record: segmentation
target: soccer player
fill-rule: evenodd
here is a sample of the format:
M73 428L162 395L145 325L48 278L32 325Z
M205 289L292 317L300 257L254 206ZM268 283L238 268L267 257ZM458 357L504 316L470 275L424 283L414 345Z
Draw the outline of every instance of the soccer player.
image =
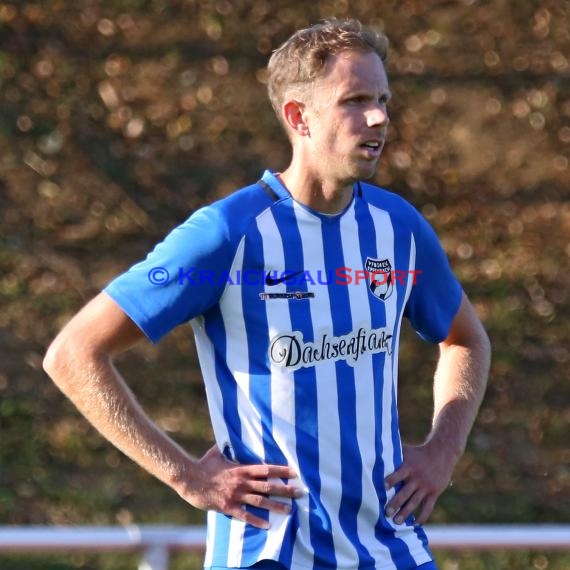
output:
M192 505L208 511L206 568L334 569L435 569L423 527L462 453L484 392L490 359L489 342L432 229L412 206L396 195L365 182L373 176L386 138L390 92L384 64L388 44L384 36L353 21L330 20L297 32L274 53L269 63L269 97L292 145L292 160L282 173L266 170L260 181L194 213L143 260L115 279L68 323L47 352L45 369L85 416L106 438ZM156 343L176 326L190 322L194 331L216 442L202 458L195 458L166 435L146 416L113 364L114 357L145 337ZM433 427L421 445L403 445L400 439L396 397L399 334L405 317L423 339L439 346L440 355L434 379Z

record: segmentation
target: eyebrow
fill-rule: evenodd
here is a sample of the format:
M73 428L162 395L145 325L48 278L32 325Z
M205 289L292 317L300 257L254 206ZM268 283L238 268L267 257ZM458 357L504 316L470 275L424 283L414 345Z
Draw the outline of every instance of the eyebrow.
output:
M357 89L349 89L344 93L340 93L341 99L349 99L353 97L357 97L362 96L367 97L371 97L371 92L365 89L361 89L355 88ZM385 96L389 100L393 97L392 91L388 89L380 92L380 96Z

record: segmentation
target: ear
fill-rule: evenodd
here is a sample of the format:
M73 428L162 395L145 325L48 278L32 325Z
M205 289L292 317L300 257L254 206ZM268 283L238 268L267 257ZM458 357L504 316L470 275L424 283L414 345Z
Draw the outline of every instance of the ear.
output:
M289 100L284 103L283 108L283 114L285 122L291 129L301 136L307 136L310 134L308 125L306 121L305 108L305 104L296 100Z

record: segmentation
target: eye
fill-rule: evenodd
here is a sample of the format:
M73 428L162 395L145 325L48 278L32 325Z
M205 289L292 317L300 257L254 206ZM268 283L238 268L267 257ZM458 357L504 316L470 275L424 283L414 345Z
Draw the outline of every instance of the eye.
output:
M379 103L385 105L389 102L390 98L390 96L386 94L385 94L379 97Z

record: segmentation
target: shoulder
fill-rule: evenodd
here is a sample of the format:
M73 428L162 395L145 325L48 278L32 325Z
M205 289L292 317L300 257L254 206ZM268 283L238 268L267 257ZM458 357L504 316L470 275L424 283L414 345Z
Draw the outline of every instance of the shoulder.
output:
M403 221L407 220L410 224L414 225L419 222L422 217L416 208L409 202L401 196L381 187L367 183L360 183L360 187L362 192L362 197L370 207L374 207L386 212L393 218Z
M239 240L245 233L258 216L271 207L274 202L268 194L257 184L252 184L238 190L227 196L197 210L188 217L186 221L179 226L182 229L187 229L204 231L211 235L216 233L220 238L232 241Z

